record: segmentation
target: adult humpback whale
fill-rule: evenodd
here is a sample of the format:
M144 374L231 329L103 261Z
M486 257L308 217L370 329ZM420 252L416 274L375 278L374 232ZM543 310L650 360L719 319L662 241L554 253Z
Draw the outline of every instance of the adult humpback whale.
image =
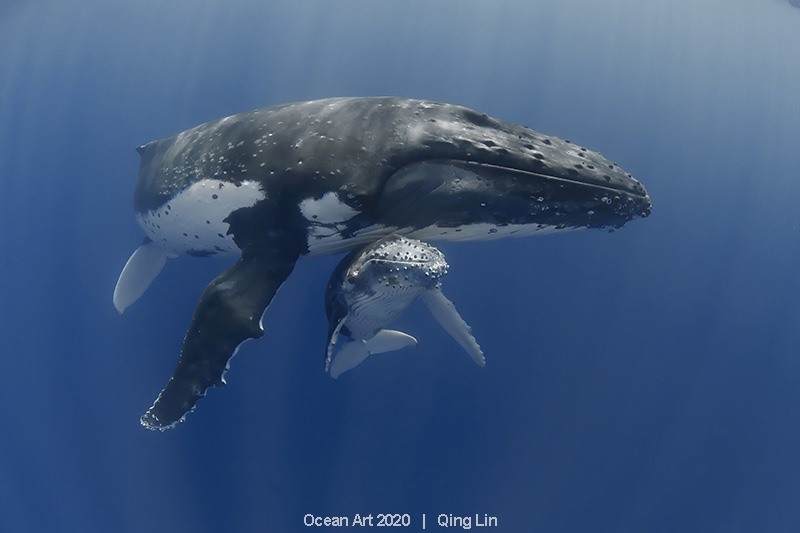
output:
M241 254L236 264L215 278L203 291L188 328L174 374L140 422L149 429L164 429L183 419L209 387L223 385L228 362L243 341L264 335L260 318L299 257L352 250L392 233L423 240L471 240L525 235L580 228L620 227L631 219L648 216L652 204L640 182L601 155L566 141L495 119L464 107L395 97L337 98L295 103L251 111L203 124L170 138L140 146L141 163L134 196L134 213L147 238L125 264L114 293L114 304L120 312L140 297L170 257L189 255Z

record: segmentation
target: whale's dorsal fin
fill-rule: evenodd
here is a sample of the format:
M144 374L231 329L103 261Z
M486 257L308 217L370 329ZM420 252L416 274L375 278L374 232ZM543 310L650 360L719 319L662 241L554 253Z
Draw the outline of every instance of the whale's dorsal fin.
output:
M425 292L422 296L432 314L443 328L459 343L476 363L480 366L485 366L485 357L479 345L471 332L471 327L461 318L454 305L448 298L444 296L440 289L433 289Z
M245 247L239 261L212 281L202 293L183 342L180 358L172 376L152 406L141 418L141 424L150 429L167 429L183 419L194 407L197 401L204 396L209 387L225 385L224 375L230 361L241 343L251 338L258 338L263 335L262 316L279 288L292 271L300 252L290 241L273 238L259 246Z
M139 146L135 149L139 155L143 158L152 156L152 155L155 150L157 146L159 141L153 141Z
M113 296L113 304L120 314L141 297L163 268L168 257L168 252L147 238L144 243L132 254L126 263L118 279Z

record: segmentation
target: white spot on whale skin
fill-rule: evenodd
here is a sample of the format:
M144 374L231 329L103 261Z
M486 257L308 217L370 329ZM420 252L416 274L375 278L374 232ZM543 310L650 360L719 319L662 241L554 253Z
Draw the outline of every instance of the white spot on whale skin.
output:
M137 213L136 217L139 224L150 239L173 256L190 253L206 253L216 255L235 255L241 253L230 234L228 235L229 224L223 221L234 211L245 207L249 207L267 197L256 181L244 181L238 186L230 182L210 179L204 179L193 184L160 208L142 213Z
M360 213L359 211L342 202L334 192L326 192L320 199L308 198L301 201L299 205L302 214L306 220L323 224L332 224L341 223L351 219Z

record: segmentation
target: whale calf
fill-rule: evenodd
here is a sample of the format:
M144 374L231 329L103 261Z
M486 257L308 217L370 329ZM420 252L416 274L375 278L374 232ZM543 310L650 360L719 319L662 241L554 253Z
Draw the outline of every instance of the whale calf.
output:
M300 257L351 251L391 234L427 241L458 241L533 235L584 228L618 228L631 220L650 215L651 201L642 183L600 154L564 140L499 120L462 106L396 97L327 98L264 108L209 122L170 137L138 147L141 161L134 194L134 211L146 238L124 266L114 292L113 303L121 313L141 296L169 259L180 256L238 255L236 263L213 279L201 294L186 332L176 369L151 407L140 421L148 429L165 429L182 420L210 387L223 385L228 364L242 341L263 336L261 319L269 303Z
M329 324L325 368L334 379L363 362L369 355L397 350L407 346L416 346L417 340L406 333L382 328L403 313L416 299L422 298L435 318L481 367L485 365L485 357L470 328L456 310L454 304L441 292L441 280L449 268L443 254L430 244L393 234L345 256L335 269L329 281L325 296L325 306Z

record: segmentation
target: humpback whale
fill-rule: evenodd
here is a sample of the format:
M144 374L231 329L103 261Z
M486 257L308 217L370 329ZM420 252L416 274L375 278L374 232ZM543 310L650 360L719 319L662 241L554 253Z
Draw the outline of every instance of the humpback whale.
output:
M120 313L141 297L168 259L179 256L235 255L239 260L209 283L201 295L187 329L175 370L141 422L148 429L165 429L181 421L210 387L224 385L227 366L242 341L263 336L262 315L300 257L351 251L391 234L428 241L456 241L521 236L584 228L619 228L632 219L649 216L651 203L643 184L600 154L568 141L496 119L462 106L396 97L360 97L324 99L269 107L222 118L137 148L141 161L134 194L134 214L146 237L122 270L112 300Z
M449 267L442 253L430 244L393 234L345 256L335 269L329 281L325 296L326 313L329 323L325 368L334 379L363 362L369 355L397 350L407 346L416 346L417 342L414 337L399 331L383 329L385 325L396 318L415 301L421 297L439 323L462 346L478 365L485 366L485 357L470 328L456 310L454 305L441 291L441 279L447 272Z

